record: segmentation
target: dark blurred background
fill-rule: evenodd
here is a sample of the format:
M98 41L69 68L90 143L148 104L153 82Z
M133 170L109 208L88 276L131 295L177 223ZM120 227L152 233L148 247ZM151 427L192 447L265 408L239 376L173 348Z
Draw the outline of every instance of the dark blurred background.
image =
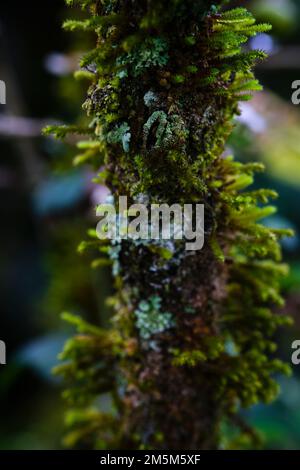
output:
M104 300L112 288L109 270L91 269L89 256L77 254L77 247L89 228L94 226L94 206L105 198L106 189L90 183L93 175L89 168L71 166L75 152L72 140L63 143L41 136L42 126L53 122L74 123L81 118L81 107L86 91L86 84L74 81L72 74L78 65L80 53L92 44L92 38L62 32L61 24L69 15L81 15L66 8L62 0L27 1L23 2L0 2L0 78L7 84L7 105L0 105L0 307L0 337L7 345L7 366L0 366L0 449L54 449L62 446L64 405L60 397L62 385L50 372L57 361L57 356L70 332L60 319L62 310L77 313L94 322L107 324L107 309ZM257 74L266 89L253 100L242 105L242 115L237 120L236 129L228 144L237 159L264 161L267 172L257 178L255 185L274 188L280 193L277 215L265 222L274 226L293 228L300 232L300 108L291 104L292 82L300 78L300 0L259 0L250 2L232 2L250 7L259 19L273 23L273 33L261 35L252 40L249 47L264 49L270 54L269 60L257 68ZM269 407L258 405L245 415L263 434L266 448L300 448L300 366L294 366L293 378L278 378L282 391L277 401ZM285 309L296 320L293 328L282 330L278 339L280 356L290 362L292 341L300 338L300 242L297 236L283 241L284 259L291 264L290 274L282 284L287 301Z

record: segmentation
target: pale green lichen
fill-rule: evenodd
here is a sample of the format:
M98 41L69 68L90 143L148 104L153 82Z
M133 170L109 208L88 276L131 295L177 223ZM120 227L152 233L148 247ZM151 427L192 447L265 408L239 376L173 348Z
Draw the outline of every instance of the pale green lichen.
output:
M130 129L129 125L125 122L124 122L106 134L106 141L111 144L121 143L125 152L129 152L129 144L131 137Z
M144 147L149 150L148 140L151 133L154 132L155 135L155 142L152 149L165 149L177 144L181 147L184 146L185 141L188 135L188 131L186 130L184 121L178 114L174 114L168 117L164 111L154 111L147 121L144 126L143 132L144 138ZM156 128L153 132L154 126Z
M157 96L153 91L149 90L144 96L144 102L147 107L151 108L151 107L156 105L158 101L158 97Z
M158 296L151 296L148 300L144 300L139 303L138 307L135 311L136 321L136 325L139 331L141 338L145 340L149 340L153 335L161 333L175 326L175 322L174 321L171 313L161 311L161 298Z
M168 50L168 43L163 38L157 37L151 37L145 39L143 42L133 47L128 53L124 54L117 59L117 65L119 69L118 77L123 78L128 76L128 69L134 77L137 77L152 67L161 67L167 64L169 59Z

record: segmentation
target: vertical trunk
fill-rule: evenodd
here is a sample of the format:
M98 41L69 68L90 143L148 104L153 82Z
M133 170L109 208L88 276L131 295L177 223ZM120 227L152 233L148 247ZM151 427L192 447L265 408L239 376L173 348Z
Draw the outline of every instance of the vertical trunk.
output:
M269 25L257 25L252 15L242 8L222 12L223 1L163 0L105 0L101 1L83 0L76 3L91 7L92 16L83 22L67 21L69 29L96 30L98 37L97 48L83 59L82 64L94 76L84 108L93 119L88 132L94 131L94 138L86 156L99 165L104 158L105 171L102 176L113 194L116 206L119 196L127 196L129 204L143 202L149 210L151 204L205 204L205 242L202 250L187 251L184 240L117 240L107 247L116 281L115 314L111 333L96 332L85 325L80 328L90 336L75 338L62 357L75 361L75 366L61 366L62 373L79 383L80 404L87 389L89 398L110 390L114 396L117 413L109 418L101 412L85 418L84 442L91 446L90 435L96 444L120 448L209 449L218 447L221 421L232 417L239 407L270 400L276 395L276 385L271 378L272 372L283 369L282 363L268 359L268 352L275 346L265 335L272 334L280 320L271 314L270 307L281 300L278 294L278 279L283 269L277 262L280 256L277 240L279 234L256 223L269 209L259 209L256 204L274 194L269 191L242 192L252 181L252 173L261 166L238 164L223 154L234 116L238 111L238 102L260 87L250 71L255 62L265 56L261 51L242 51L242 45L248 37L269 29ZM96 364L102 367L100 376Z

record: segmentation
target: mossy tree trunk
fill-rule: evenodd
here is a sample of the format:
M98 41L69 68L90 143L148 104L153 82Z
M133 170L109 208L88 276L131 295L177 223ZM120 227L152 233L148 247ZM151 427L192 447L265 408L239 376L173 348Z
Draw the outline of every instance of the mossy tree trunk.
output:
M275 345L269 338L284 319L271 313L272 306L283 302L278 294L279 280L285 269L280 263L280 251L277 239L286 233L266 228L257 221L272 212L273 208L257 206L275 195L272 191L249 191L253 173L262 167L256 163L240 164L224 154L226 140L231 132L239 101L249 99L252 92L260 88L251 71L255 61L264 58L263 52L241 50L248 38L269 29L269 25L257 25L252 15L245 8L226 9L221 1L163 0L83 0L75 2L91 13L85 21L67 21L66 28L97 31L97 46L82 59L82 70L79 74L92 80L84 107L91 118L90 126L85 130L90 139L80 145L87 151L79 160L89 160L97 167L103 164L106 168L99 176L99 183L106 182L117 204L118 196L128 195L129 203L205 204L205 242L202 251L185 251L185 241L122 241L108 245L95 240L89 243L98 251L107 253L113 264L116 292L113 304L116 311L111 331L100 330L72 317L68 317L84 334L71 339L61 357L70 361L58 368L75 386L65 393L78 410L72 414L69 442L81 441L83 445L110 448L205 449L219 448L220 443L220 427L224 420L231 420L240 407L272 399L278 389L272 378L273 372L286 369L279 361L268 358ZM110 413L84 407L96 397L108 391L114 399L114 411ZM64 127L49 130L60 136L77 129ZM243 438L252 434L245 425Z

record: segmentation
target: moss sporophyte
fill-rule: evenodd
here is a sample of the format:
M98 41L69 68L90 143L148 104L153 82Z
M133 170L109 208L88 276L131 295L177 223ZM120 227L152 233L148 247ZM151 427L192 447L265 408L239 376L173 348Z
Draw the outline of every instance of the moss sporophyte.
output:
M86 13L86 19L66 21L65 29L96 33L95 47L82 57L80 75L91 80L84 106L87 116L87 126L48 127L47 131L61 138L69 132L86 135L74 164L90 162L95 168L104 167L97 181L109 188L115 200L126 195L130 206L142 196L147 207L153 204L203 204L205 215L204 247L200 250L185 250L185 240L155 242L151 240L98 240L95 235L81 245L81 250L91 246L98 252L97 265L112 263L115 282L115 295L109 302L114 310L111 329L104 330L68 313L65 318L78 327L79 334L68 341L60 359L64 361L57 369L70 385L64 394L72 409L67 418L71 428L66 442L72 446L112 449L211 449L224 447L221 424L228 421L240 428L240 442L250 446L257 443L256 434L235 417L241 408L273 400L279 391L273 374L288 371L288 367L273 356L277 345L271 340L277 328L289 320L272 312L283 301L279 291L280 279L287 269L281 262L279 239L290 231L268 228L259 221L274 211L266 202L276 194L271 190L249 190L255 172L263 170L261 164L236 162L232 157L224 157L224 148L232 129L234 116L239 113L239 101L247 100L261 87L251 72L256 62L265 58L263 51L247 50L247 39L270 29L269 24L257 24L253 15L244 8L227 9L225 1L163 0L67 0L68 5L79 5ZM110 395L112 405L103 409L99 398Z

